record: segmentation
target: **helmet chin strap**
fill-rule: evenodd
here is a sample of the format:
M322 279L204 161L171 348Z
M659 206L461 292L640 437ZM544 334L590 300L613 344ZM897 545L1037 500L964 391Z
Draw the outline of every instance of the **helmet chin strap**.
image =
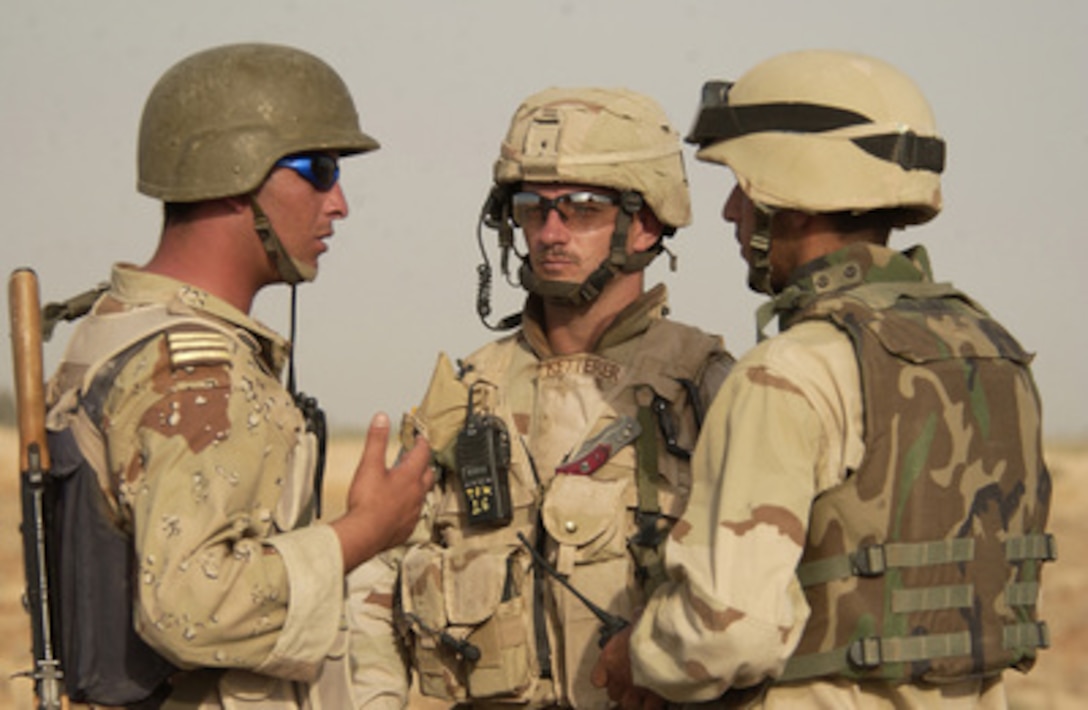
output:
M288 284L293 285L306 281L313 281L317 273L316 267L302 263L290 256L274 229L268 217L256 200L255 196L251 194L249 200L254 216L254 226L266 253L282 279Z
M327 427L325 414L315 398L298 391L296 383L297 325L297 284L306 281L312 281L316 276L316 268L299 262L289 255L256 198L251 194L249 199L254 215L255 229L269 258L275 266L281 278L291 286L290 325L290 348L287 390L303 417L306 431L314 434L317 446L314 468L314 516L320 517L322 509L322 492L326 458L327 438Z
M748 273L748 285L750 289L758 293L763 293L773 296L775 292L771 278L771 272L770 253L772 245L771 236L771 225L775 210L756 203L755 208L755 222L749 242Z
M752 290L772 296L770 300L760 305L756 311L756 341L761 342L767 338L765 329L780 311L794 308L803 294L799 287L795 284L788 285L783 288L777 288L773 285L770 258L772 245L771 226L776 209L755 203L755 222L749 242L749 266L748 285Z
M524 256L519 271L519 281L526 290L539 296L549 303L579 307L590 303L597 298L611 279L618 273L633 273L645 269L664 248L661 240L647 251L627 254L627 236L634 216L645 205L642 196L632 191L626 191L620 194L620 209L617 215L612 236L609 256L581 283L542 279L533 272L528 255Z

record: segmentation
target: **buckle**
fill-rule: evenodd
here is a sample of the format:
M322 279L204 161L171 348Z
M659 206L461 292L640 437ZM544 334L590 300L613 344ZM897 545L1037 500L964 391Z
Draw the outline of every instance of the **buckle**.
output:
M1046 533L1044 537L1045 541L1045 556L1043 557L1043 561L1056 561L1058 558L1057 545L1055 536L1050 533Z
M878 667L883 663L881 649L881 639L877 637L866 637L857 639L848 646L847 653L847 660L852 667L862 670L870 670Z
M851 570L855 576L866 577L872 577L881 576L887 569L885 552L883 544L878 544L860 548L850 556Z
M1045 621L1041 621L1036 624L1038 632L1038 642L1037 647L1041 649L1048 649L1051 645L1051 637L1049 627Z

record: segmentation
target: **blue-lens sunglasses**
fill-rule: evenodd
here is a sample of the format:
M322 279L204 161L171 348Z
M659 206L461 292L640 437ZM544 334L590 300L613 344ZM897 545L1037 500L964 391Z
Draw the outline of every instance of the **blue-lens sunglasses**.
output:
M338 161L335 157L322 153L287 156L275 162L275 166L291 169L305 179L319 191L326 191L330 189L337 183L339 176L339 168Z

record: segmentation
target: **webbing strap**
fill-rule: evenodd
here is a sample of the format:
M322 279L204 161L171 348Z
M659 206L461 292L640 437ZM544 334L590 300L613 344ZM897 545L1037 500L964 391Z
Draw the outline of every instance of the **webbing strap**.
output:
M966 608L972 606L974 593L974 588L972 584L954 585L908 589L897 589L892 592L891 608L893 613L906 613L956 608Z
M1005 596L1006 603L1011 606L1034 606L1037 602L1039 590L1039 582L1019 582L1017 583L1011 583L1006 587Z
M638 573L644 594L648 597L666 578L663 555L660 548L667 530L660 527L660 507L657 484L658 449L652 410L647 406L639 406L638 418L641 432L637 440L637 476L638 509L636 513L637 533L629 540L629 547L638 567Z
M834 674L847 670L872 670L888 663L905 663L938 658L969 655L971 651L971 637L968 631L954 633L925 635L897 638L866 637L857 639L847 646L825 652L795 656L788 660L784 673L778 680L783 682Z
M797 576L803 587L807 587L853 576L880 576L889 568L915 567L957 562L965 562L974 559L974 540L970 538L955 538L957 539L915 543L892 543L863 547L853 553L831 557L802 564L798 567Z
M69 321L77 320L88 313L102 294L109 290L109 283L103 282L91 289L70 298L62 302L49 302L42 309L42 337L44 341L49 341L58 322L62 320Z
M1052 561L1057 559L1056 540L1052 534L1047 533L1043 534L1034 534L1014 537L1007 539L1005 544L1006 552L1006 559L1011 562L1026 560L1037 560Z
M1005 626L1003 633L1003 645L1006 650L1013 650L1026 651L1041 648L1048 648L1050 644L1050 635L1048 627L1045 622L1030 622Z
M969 655L971 650L971 634L967 631L953 633L916 636L897 638L874 638L858 639L848 647L848 661L857 668L875 668L885 663L908 662L937 658Z
M637 485L638 493L638 508L640 514L656 516L660 511L656 481L658 460L657 443L652 412L649 406L640 406L638 414L638 421L642 432L638 439L637 449L638 459Z

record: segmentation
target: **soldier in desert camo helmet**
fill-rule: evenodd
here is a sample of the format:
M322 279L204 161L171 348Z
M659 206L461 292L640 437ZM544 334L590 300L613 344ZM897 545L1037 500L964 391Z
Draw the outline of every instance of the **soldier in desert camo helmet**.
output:
M1003 670L1030 668L1047 635L1036 613L1040 564L1054 556L1053 539L1045 532L1051 484L1040 450L1040 404L1029 366L1031 357L993 317L948 283L934 283L925 249L918 245L899 252L887 246L893 230L930 221L941 209L940 181L946 151L927 101L911 78L880 59L842 51L800 51L769 58L732 82L708 81L689 141L698 145L698 159L728 166L737 181L723 208L749 268L749 286L772 297L757 313L760 332L777 316L780 334L764 339L735 365L709 412L693 457L692 501L665 549L669 580L658 588L635 625L609 642L593 677L624 708L710 701L726 707L1004 707Z

